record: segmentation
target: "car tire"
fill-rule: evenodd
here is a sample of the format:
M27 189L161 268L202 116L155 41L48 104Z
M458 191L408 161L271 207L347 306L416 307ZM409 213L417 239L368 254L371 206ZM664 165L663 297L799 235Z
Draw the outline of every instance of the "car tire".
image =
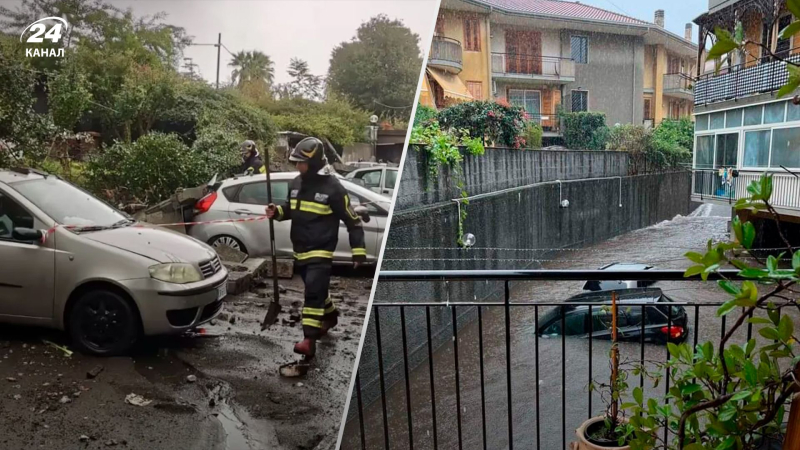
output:
M209 240L208 244L213 248L225 245L242 252L246 254L248 253L246 248L242 242L238 239L234 237L227 235L220 235L214 237Z
M112 356L122 354L129 350L138 339L142 329L138 311L131 301L119 293L109 289L97 289L85 293L74 303L70 309L68 320L68 330L73 344L80 352L100 356Z

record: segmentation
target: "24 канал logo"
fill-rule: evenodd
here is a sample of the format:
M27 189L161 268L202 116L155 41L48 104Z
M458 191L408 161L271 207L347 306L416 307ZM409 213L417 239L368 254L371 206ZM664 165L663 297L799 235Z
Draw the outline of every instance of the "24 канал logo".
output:
M28 36L25 42L29 44L42 44L48 40L57 45L62 39L62 32L67 32L69 26L65 19L58 17L47 17L33 22L24 29L20 36L20 42L23 42L23 37ZM64 47L28 46L26 49L26 57L64 57ZM52 25L48 28L47 24L42 22L48 22Z

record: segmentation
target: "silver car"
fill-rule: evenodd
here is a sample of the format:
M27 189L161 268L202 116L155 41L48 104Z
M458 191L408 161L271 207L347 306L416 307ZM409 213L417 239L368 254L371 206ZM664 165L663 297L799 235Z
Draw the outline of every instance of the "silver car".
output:
M377 193L391 198L394 192L398 174L398 168L394 167L381 166L357 169L347 174L346 179L361 180L365 187Z
M34 325L66 330L79 350L100 355L111 355L125 352L140 336L183 332L210 320L220 312L226 292L228 274L213 249L203 243L184 235L137 222L88 193L57 177L29 170L0 171L0 322Z
M222 181L215 190L195 204L196 215L193 221L200 222L223 220L253 218L264 215L264 208L268 203L265 177L261 175L252 175L232 178ZM269 230L269 221L265 220L258 221L210 223L191 226L188 231L190 235L214 247L226 245L252 256L272 255ZM368 263L376 263L388 215L390 200L340 177L340 181L348 192L353 207L365 206L369 212L370 222L363 223ZM291 221L279 222L275 221L276 255L280 257L292 257L293 249L290 237ZM298 176L297 172L270 173L273 199L276 203L285 202L288 196L288 187L291 180ZM334 263L352 263L352 252L349 245L348 233L345 225L340 223L339 241L334 254Z

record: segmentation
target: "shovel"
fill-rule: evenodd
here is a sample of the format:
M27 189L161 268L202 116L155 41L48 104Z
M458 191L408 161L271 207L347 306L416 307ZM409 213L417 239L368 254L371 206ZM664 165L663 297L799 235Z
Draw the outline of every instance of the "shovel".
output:
M268 328L276 322L281 311L281 307L279 301L279 296L278 271L275 240L274 227L274 220L269 218L269 227L271 247L272 270L273 280L273 299L269 306L261 327L262 331ZM271 188L269 150L265 151L264 162L266 170L267 193L268 203L272 204L273 200Z

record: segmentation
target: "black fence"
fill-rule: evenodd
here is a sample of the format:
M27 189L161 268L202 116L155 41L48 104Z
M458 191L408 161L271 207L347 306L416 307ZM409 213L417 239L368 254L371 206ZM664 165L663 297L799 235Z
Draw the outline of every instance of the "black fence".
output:
M765 57L755 61L744 64L722 67L718 73L711 73L703 75L698 78L694 87L694 105L698 106L763 93L776 92L788 82L788 72L785 63L772 57ZM795 54L794 49L784 53L785 59L793 63L800 63L800 54Z
M575 339L562 332L560 338L560 397L561 405L560 428L542 430L540 412L540 342L539 327L540 312L545 308L561 308L561 329L565 330L565 302L525 303L511 301L510 283L521 281L581 281L588 280L609 281L624 280L652 282L663 281L698 281L684 278L681 270L618 271L588 270L478 270L474 271L415 271L381 272L378 280L383 283L404 282L418 283L481 282L503 284L503 302L415 302L374 303L370 321L375 328L381 410L377 419L376 406L371 408L372 417L365 415L366 402L362 384L362 367L358 371L351 403L356 403L357 417L350 421L346 430L343 448L415 448L415 431L428 427L428 435L424 439L435 448L464 448L464 437L462 399L466 396L475 397L479 385L481 438L471 446L485 448L498 444L487 435L498 433L498 421L491 417L487 421L487 400L497 406L497 395L489 396L486 391L484 358L492 349L485 345L485 339L492 337L504 347L506 415L504 448L514 449L515 444L513 399L520 394L534 396L525 386L515 386L512 379L512 314L533 310L532 322L535 332L533 371L535 390L535 417L526 420L527 425L535 426L535 439L518 443L517 448L553 448L553 433L560 432L560 448L567 449L567 341ZM385 341L384 334L395 330L381 330L381 317L390 310L399 311L399 343L402 347L402 376L395 384L404 386L405 414L390 414L387 408L388 383L384 351L387 344L396 346L397 342ZM720 323L720 337L726 333L726 318L716 318L715 310L721 303L697 303L672 302L658 304L667 306L667 332L670 336L678 319L673 316L676 307L682 308L681 317L686 327L695 331L685 330L684 338L696 345L698 341L701 311ZM410 361L408 322L407 315L412 312L424 318L424 344L422 348L428 363L426 392L414 391L410 374L415 368ZM477 321L477 372L479 380L470 380L471 387L465 388L459 361L466 356L458 347L465 320ZM450 339L437 341L431 326L432 311L440 311L449 309L450 334L452 339L452 365L436 365L434 355L438 347ZM653 303L621 301L619 309L641 309L642 315L640 338L629 344L638 347L638 362L645 365L645 308L654 307ZM437 383L451 377L455 388L455 404L446 412L437 401ZM484 335L487 315L497 310L502 310L502 336ZM589 319L588 348L588 373L580 376L591 383L594 375L592 371L593 347L598 339ZM449 414L455 414L456 429L443 431L437 420ZM709 276L709 280L726 279L739 280L736 270L724 270ZM608 303L588 302L569 302L568 306L587 306L591 317L592 308L603 308ZM593 417L593 392L589 389L587 418ZM664 380L664 396L670 390L670 381L668 372ZM663 345L663 361L670 359L667 348ZM643 374L639 376L638 385L644 388L645 378ZM547 433L550 444L542 444L543 432ZM746 329L748 341L752 336L752 323ZM379 424L382 428L382 436L376 437L380 432L375 431ZM415 402L412 398L422 396L423 402ZM388 362L397 368L399 361ZM547 368L548 375L552 375L552 367ZM417 373L425 368L418 364ZM464 314L469 309L477 314ZM420 425L423 418L429 423ZM636 380L628 380L632 387ZM579 376L571 371L570 377ZM665 441L669 434L665 428Z

